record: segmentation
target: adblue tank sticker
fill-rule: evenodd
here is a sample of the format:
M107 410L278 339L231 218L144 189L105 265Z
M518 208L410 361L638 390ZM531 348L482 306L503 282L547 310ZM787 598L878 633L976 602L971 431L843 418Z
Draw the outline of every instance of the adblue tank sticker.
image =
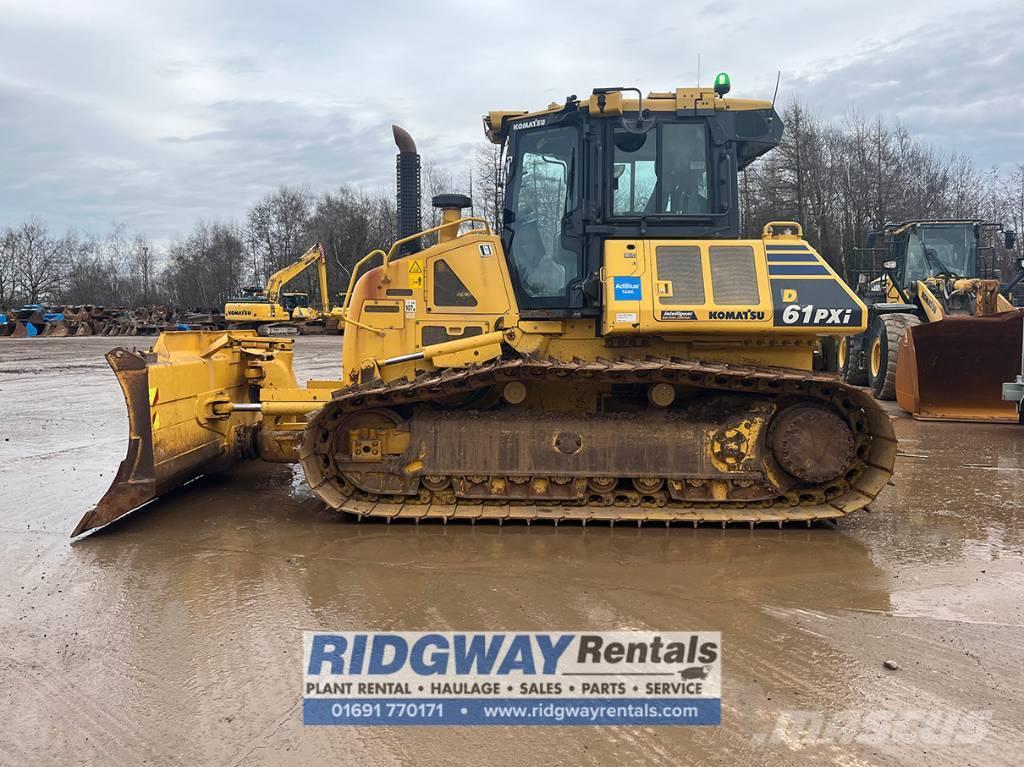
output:
M615 300L624 300L628 301L641 299L642 295L641 281L639 277L613 277L613 287Z

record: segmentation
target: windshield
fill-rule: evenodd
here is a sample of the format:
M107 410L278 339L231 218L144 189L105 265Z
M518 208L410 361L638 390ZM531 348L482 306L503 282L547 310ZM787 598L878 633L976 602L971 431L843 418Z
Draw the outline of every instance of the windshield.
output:
M643 134L619 128L614 132L613 211L614 215L699 215L709 213L706 130L703 123L667 123Z
M974 226L970 224L949 226L920 226L909 234L907 249L907 262L906 277L908 281L916 280L945 273L963 277L976 277L977 265L976 261L977 239Z
M576 207L573 201L578 149L578 131L572 127L556 127L527 131L520 135L517 143L509 209L514 215L507 217L506 226L511 232L510 261L526 294L536 298L551 298L565 295L568 284L578 276L578 260L575 252L564 247L562 241L562 222L566 213Z

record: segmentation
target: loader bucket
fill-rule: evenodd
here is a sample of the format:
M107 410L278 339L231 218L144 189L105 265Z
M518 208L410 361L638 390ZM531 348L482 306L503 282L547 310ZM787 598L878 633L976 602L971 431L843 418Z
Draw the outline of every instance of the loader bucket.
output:
M26 338L35 337L40 334L34 323L21 321L20 320L15 323L14 331L10 334L12 338Z
M900 343L897 360L896 395L899 405L918 419L1018 423L1016 403L1001 400L1002 383L1015 380L1021 369L1022 323L1023 312L1015 310L991 315L970 317L947 317L941 321L910 327Z
M59 320L55 321L49 321L46 325L41 335L44 337L65 337L69 335L69 330L68 323L63 320Z
M196 332L161 334L149 353L116 348L105 355L122 388L129 415L129 441L127 453L112 483L96 507L85 513L72 533L72 537L107 524L199 476L225 470L237 460L256 456L255 444L260 416L259 412L230 412L230 403L249 403L255 360L275 356L277 369L284 379L292 375L290 342L258 340L253 333Z

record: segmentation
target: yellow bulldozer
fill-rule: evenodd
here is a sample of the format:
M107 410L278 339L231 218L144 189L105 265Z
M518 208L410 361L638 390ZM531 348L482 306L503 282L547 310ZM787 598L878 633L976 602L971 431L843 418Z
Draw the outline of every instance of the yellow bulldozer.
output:
M346 333L339 379L295 383L291 341L244 332L165 332L147 353L115 348L107 356L127 399L131 437L127 456L106 496L78 523L74 536L110 522L186 481L245 459L301 463L308 485L329 507L361 518L691 524L777 524L837 519L870 503L891 478L897 446L890 420L868 394L811 368L816 336L864 331L866 307L807 242L796 222L769 222L758 238L740 238L737 172L780 143L783 125L771 102L729 98L725 74L710 87L643 94L635 88L609 87L534 111L494 111L484 117L486 137L503 146L509 160L502 230L465 211L471 200L451 193L433 198L442 223L421 231L418 152L410 135L397 127L398 240L386 250L373 250L354 269L343 308Z
M330 313L325 254L322 245L317 243L294 262L274 272L268 280L265 287L255 287L243 288L243 296L228 300L224 309L225 320L231 329L253 329L261 336L289 336L298 335L303 327L314 324L322 325ZM303 292L283 292L283 288L307 269L313 266L317 268L321 308L310 307L308 294Z
M860 298L869 306L867 332L847 337L838 347L838 365L848 383L870 386L877 399L897 400L900 407L922 420L989 421L1018 422L1016 404L1002 400L1002 384L1013 379L1020 365L1022 313L1007 298L1021 277L1004 286L994 276L994 246L983 246L983 237L1002 231L1004 249L1013 250L1017 235L998 224L981 220L917 220L889 225L870 235L853 277Z

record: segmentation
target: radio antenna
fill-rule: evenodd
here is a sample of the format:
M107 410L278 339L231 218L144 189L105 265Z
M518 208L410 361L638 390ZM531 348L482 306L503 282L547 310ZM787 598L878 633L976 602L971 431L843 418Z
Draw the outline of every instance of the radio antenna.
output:
M781 79L781 70L778 70L777 79L772 101L772 109L774 110L776 100L778 92Z
M701 64L701 55L698 51L697 58L697 81L696 85L698 89L700 86Z

